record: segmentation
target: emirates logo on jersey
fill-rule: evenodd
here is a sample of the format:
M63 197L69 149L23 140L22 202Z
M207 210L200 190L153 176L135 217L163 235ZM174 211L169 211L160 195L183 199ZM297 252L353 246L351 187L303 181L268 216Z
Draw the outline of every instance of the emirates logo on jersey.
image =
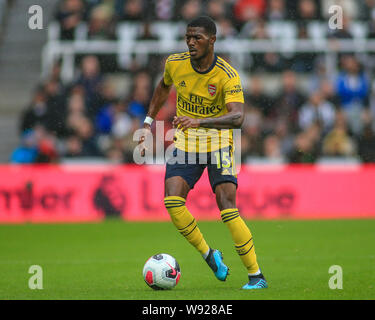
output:
M214 96L216 93L216 86L211 84L209 84L208 87L208 91L211 96Z

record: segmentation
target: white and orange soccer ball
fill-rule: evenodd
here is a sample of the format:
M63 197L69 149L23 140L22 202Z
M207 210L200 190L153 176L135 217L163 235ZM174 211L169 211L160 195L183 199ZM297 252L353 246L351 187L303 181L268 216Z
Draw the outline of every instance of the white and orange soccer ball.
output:
M175 258L168 254L163 253L161 254L157 254L149 258L146 262L143 269L143 275L144 279L148 286L155 290L160 290L171 289L175 287L178 283L180 279L181 275L181 271L178 263Z

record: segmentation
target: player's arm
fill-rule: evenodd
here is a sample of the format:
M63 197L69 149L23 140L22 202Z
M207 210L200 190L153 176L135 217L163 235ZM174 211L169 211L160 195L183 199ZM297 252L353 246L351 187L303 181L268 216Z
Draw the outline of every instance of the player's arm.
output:
M171 85L166 85L164 81L164 78L162 78L155 89L150 103L149 108L147 115L147 117L149 117L153 119L155 119L162 106L164 105L169 95L170 89L171 89ZM145 128L150 128L150 124L146 123L144 125Z
M149 108L144 125L144 130L146 130L142 135L139 140L139 144L144 143L147 132L151 130L151 123L156 117L161 108L165 103L168 97L172 85L165 84L164 78L162 78L155 89L150 103ZM145 148L141 148L141 155L144 156L145 152Z
M219 117L212 118L208 118L194 119L186 116L176 117L174 118L173 123L174 127L178 127L183 131L189 128L196 128L201 127L221 129L230 129L241 128L244 120L244 104L240 102L231 102L226 104L228 112L224 115Z

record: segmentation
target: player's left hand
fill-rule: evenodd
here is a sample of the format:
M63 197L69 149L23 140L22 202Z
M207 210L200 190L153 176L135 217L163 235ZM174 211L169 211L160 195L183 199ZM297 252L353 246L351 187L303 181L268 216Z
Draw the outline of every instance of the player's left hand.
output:
M198 128L200 125L199 119L196 119L185 116L178 116L180 117L175 116L172 123L173 125L173 127L181 129L183 131L187 130L189 128Z

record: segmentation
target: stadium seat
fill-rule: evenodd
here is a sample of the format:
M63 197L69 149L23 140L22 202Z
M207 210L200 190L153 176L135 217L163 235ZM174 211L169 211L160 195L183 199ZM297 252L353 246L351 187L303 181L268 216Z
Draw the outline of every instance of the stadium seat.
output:
M294 22L288 22L282 21L284 22L274 21L276 22L271 22L267 24L267 30L269 34L272 39L296 39L297 37L297 28Z
M356 21L357 22L353 22L351 26L351 31L355 39L364 39L367 37L368 31L368 26L367 24L362 22Z
M60 38L60 34L61 30L60 25L57 21L53 21L49 24L48 29L48 41L54 41L59 39Z
M167 42L176 40L178 37L179 32L179 28L177 24L173 23L165 22L156 22L152 24L151 28L153 32L161 41L165 41Z
M282 39L283 41L281 43L281 48L283 52L292 50L294 45L297 38L297 27L294 22L276 21L268 23L266 27L271 38L272 39L278 40Z
M117 36L120 41L128 41L137 40L135 39L139 36L141 29L141 25L138 23L132 23L124 22L126 23L122 23L118 24L116 32Z
M75 32L75 38L74 36L75 41L83 41L87 40L88 36L88 25L85 23L80 23L76 29Z

